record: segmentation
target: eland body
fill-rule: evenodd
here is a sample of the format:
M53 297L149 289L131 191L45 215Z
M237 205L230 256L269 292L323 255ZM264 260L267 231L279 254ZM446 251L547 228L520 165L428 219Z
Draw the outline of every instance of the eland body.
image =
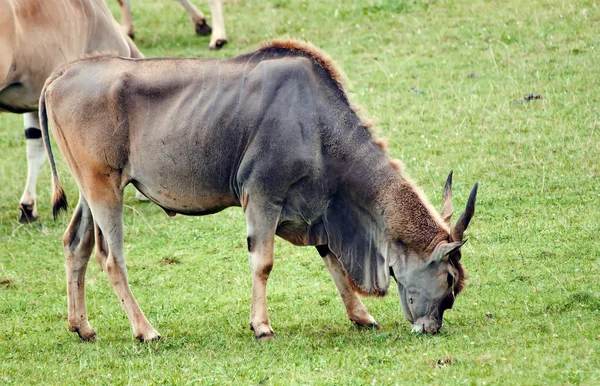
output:
M63 239L66 257L70 329L86 340L95 339L95 332L88 323L83 286L87 262L95 244L95 256L107 274L131 322L135 336L145 342L159 337L140 309L128 286L123 249L123 189L130 183L169 214L206 215L233 206L243 207L247 222L247 237L252 275L252 302L249 323L257 338L267 339L273 336L266 305L266 284L273 265L273 246L275 234L298 246L315 246L325 262L346 307L349 319L357 325L379 327L357 295L385 296L392 275L397 282L404 312L415 328L432 334L440 329L444 310L451 307L455 296L464 286L465 273L459 259L463 233L474 212L476 187L472 193L464 215L452 228L449 224L452 208L449 179L446 188L442 215L437 214L397 163L391 159L350 105L340 79L340 73L326 56L308 44L291 41L275 41L252 53L230 59L159 59L137 60L106 56L93 57L63 66L47 82L41 101L41 120L49 158L54 166L47 128L48 123L80 190L79 204ZM54 211L67 207L64 194L53 165Z

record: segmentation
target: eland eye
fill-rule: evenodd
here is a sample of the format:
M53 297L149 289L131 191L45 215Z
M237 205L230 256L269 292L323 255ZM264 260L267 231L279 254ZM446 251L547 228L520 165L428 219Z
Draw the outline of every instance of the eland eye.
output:
M448 287L451 288L453 287L454 283L454 277L449 273L448 272L447 279Z
M415 303L414 302L413 298L409 298L409 303L411 304Z

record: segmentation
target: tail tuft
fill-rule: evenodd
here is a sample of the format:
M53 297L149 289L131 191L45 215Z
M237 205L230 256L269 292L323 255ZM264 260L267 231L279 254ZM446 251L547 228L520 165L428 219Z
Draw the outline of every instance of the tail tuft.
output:
M56 220L61 210L66 211L68 207L67 199L63 188L59 185L54 184L56 187L53 192L52 203L52 207L54 220Z

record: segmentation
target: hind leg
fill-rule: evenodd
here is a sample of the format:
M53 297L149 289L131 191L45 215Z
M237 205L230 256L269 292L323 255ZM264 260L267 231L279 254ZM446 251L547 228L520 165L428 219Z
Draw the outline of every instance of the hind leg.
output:
M45 161L46 157L45 149L42 141L39 120L36 112L34 113L28 113L24 114L24 121L26 142L27 160L28 169L26 186L23 194L21 198L19 207L21 214L19 221L21 223L27 223L36 221L38 217L36 205L36 186L40 170Z
M160 335L151 325L140 308L130 288L128 282L123 250L123 224L122 220L123 210L123 190L113 191L109 188L102 191L102 197L91 199L90 204L96 225L95 229L96 249L95 256L108 277L130 321L135 337L139 340L145 342L160 339Z
M94 245L93 220L91 212L87 203L81 194L79 202L71 221L63 237L63 242L66 259L67 292L68 306L68 316L69 330L78 333L79 337L84 341L92 341L96 339L96 335L88 321L85 299L85 276L88 262Z
M331 252L327 246L318 246L317 248L323 259L328 269L345 306L348 317L355 325L362 327L369 327L379 329L380 327L361 300L357 294L350 286L343 267L336 256Z

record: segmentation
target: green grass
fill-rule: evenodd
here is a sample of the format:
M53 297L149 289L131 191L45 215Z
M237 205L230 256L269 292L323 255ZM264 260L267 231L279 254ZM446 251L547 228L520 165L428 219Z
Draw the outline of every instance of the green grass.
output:
M411 174L438 208L447 171L455 170L455 208L462 209L472 183L481 182L477 209L462 256L470 277L469 286L446 316L442 333L436 336L412 336L393 289L385 299L365 299L366 305L383 328L380 332L359 330L351 326L329 275L315 250L277 241L275 266L268 285L268 305L277 340L257 343L248 327L251 283L245 245L245 223L240 209L230 209L213 216L168 218L158 207L136 201L128 189L126 215L126 252L131 286L143 310L165 339L158 343L142 344L135 342L126 317L103 272L93 260L88 271L87 296L90 321L101 339L96 344L83 344L67 328L67 306L61 238L70 216L51 219L49 169L46 165L38 185L40 224L22 227L16 222L18 201L26 178L25 149L20 116L3 114L0 121L0 384L68 383L103 384L395 384L600 384L600 69L600 9L595 1L422 1L368 0L364 1L248 0L225 4L225 18L230 44L220 52L207 51L208 38L195 37L190 23L176 2L139 0L134 9L137 43L146 56L195 56L228 57L252 50L264 39L291 37L309 40L328 52L348 74L351 98L376 119L381 135L389 138L390 154L403 160ZM78 193L55 146L59 170L73 206ZM529 92L543 95L542 100L522 101ZM111 10L117 11L116 1L110 1Z

